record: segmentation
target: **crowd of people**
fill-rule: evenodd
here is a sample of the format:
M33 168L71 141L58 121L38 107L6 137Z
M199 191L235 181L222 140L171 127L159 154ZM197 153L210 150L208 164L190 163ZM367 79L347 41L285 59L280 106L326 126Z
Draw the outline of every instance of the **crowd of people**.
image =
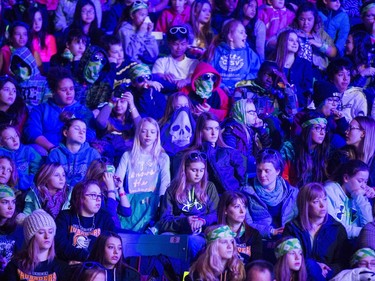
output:
M122 240L118 233L157 235L188 235L188 273L184 280L226 281L358 280L375 275L375 205L375 2L341 0L73 0L7 0L0 5L0 280L142 280L159 280L163 274L171 280L182 280L185 273L173 266L182 261L157 257L148 257L155 265L152 270L131 258L125 258Z

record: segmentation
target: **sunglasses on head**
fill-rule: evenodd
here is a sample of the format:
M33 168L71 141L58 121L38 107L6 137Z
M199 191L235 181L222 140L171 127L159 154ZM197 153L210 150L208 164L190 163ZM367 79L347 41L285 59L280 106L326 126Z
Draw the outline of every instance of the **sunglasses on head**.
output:
M201 159L205 161L207 160L207 155L205 153L201 152L193 152L189 154L189 159L194 161L197 160Z
M143 75L136 78L136 80L137 83L142 83L146 81L150 81L152 79L151 75Z
M201 77L202 80L205 81L211 80L211 81L215 83L217 80L217 76L215 74L211 74L207 73L205 75L204 73Z
M178 32L184 34L186 34L188 32L186 28L184 27L173 27L171 28L170 28L169 32L172 34L176 34Z
M102 62L106 60L106 59L103 53L98 52L98 54L97 52L94 56L93 54L92 61L98 61Z

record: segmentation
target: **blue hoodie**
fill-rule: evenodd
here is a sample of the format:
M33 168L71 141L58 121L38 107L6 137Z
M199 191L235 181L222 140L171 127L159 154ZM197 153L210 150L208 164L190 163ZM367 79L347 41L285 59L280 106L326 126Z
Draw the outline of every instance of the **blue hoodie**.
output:
M52 149L48 156L47 162L57 162L61 164L65 170L67 183L68 185L73 186L84 179L88 168L92 161L96 160L101 158L99 152L90 146L86 141L77 153L73 154L64 144L60 143L59 147Z
M33 185L34 177L40 167L42 163L42 158L38 152L35 149L28 145L21 144L18 150L10 150L1 146L0 151L0 156L6 156L12 159L14 162L18 172L19 178L18 184L17 184L16 188L23 191L27 190Z
M222 78L222 84L230 89L234 90L236 82L242 80L253 79L257 77L257 73L260 67L260 60L257 54L249 47L248 43L242 48L231 49L227 43L223 42L216 47L214 54L214 56L210 64L218 71Z

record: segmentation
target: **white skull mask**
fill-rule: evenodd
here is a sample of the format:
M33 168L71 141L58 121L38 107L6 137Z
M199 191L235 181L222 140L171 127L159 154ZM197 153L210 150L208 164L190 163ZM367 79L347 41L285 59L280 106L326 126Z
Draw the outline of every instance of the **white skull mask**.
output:
M176 145L180 147L183 147L188 145L192 136L192 128L190 120L187 112L185 111L181 111L176 118L172 124L171 124L169 133L172 137L171 142Z

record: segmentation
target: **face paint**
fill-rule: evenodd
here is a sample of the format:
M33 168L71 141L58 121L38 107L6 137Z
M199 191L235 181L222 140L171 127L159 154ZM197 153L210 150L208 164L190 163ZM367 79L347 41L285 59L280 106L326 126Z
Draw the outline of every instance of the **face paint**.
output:
M202 98L205 99L207 99L211 97L213 88L214 86L214 82L211 80L203 80L200 78L199 78L195 80L196 94Z

